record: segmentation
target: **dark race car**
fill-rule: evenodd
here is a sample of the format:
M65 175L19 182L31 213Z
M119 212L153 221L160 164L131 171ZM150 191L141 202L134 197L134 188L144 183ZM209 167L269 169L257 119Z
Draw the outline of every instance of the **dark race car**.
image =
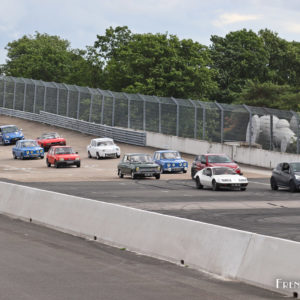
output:
M125 154L122 159L121 161L118 165L118 175L121 179L125 175L129 175L133 179L137 178L138 177L154 177L157 179L161 178L160 177L160 166L154 162L149 154L137 153L133 153L129 154Z
M66 140L63 138L57 133L53 132L54 133L45 133L41 135L41 136L37 138L37 141L40 146L44 148L44 151L48 151L49 150L51 146L57 146L57 145L61 146L65 146L66 144Z
M271 178L270 179L271 189L274 190L278 190L279 187L283 187L288 188L290 192L294 192L299 191L300 187L300 162L293 162L289 163L285 162L283 163L279 163L275 169L273 169Z

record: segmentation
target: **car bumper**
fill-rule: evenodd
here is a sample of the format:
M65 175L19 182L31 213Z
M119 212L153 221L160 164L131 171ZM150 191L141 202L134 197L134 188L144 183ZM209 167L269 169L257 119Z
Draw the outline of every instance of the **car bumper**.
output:
M76 160L71 160L69 161L58 161L55 163L59 166L63 166L74 165L80 165L80 161L78 160L74 161Z
M154 177L160 175L160 172L134 172L133 175L143 177Z
M249 183L232 183L228 184L222 183L218 183L218 187L222 189L222 188L225 189L236 190L240 190L242 188L246 188L248 184Z
M113 157L120 156L120 153L116 152L106 152L108 153L104 152L98 152L100 157L105 157L103 158L108 157Z
M162 172L180 172L187 171L188 168L186 167L165 167L161 169L164 171Z

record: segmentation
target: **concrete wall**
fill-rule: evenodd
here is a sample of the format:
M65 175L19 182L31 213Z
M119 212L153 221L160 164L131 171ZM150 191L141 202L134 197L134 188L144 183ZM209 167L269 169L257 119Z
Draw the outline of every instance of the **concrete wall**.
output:
M0 182L0 213L41 224L72 234L97 240L118 247L124 247L133 251L154 257L167 260L178 264L182 261L186 265L228 278L245 281L272 290L280 291L275 288L276 279L298 279L300 264L299 256L300 250L300 243L274 238L200 222L164 215L97 201L6 183ZM291 295L294 290L280 290L286 294Z
M238 162L255 166L269 168L275 168L279 162L285 162L300 161L300 155L294 154L270 151L260 149L237 146L238 145L232 145L217 143L211 143L207 141L185 138L173 136L150 132L147 132L146 145L148 146L165 149L173 149L182 152L196 155L208 153L225 153L234 160Z

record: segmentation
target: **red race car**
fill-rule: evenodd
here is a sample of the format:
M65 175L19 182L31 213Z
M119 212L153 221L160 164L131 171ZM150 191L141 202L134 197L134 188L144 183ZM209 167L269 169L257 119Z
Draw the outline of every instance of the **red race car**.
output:
M49 150L47 154L47 156L46 163L47 167L51 167L52 164L57 168L61 167L59 166L75 165L80 168L80 158L78 154L78 152L73 151L72 147L68 146L52 146Z
M228 167L234 169L236 173L242 175L241 170L237 163L236 163L226 155L224 154L203 154L205 155L200 155L196 156L194 162L192 163L191 170L191 175L193 179L196 173L204 168L209 167Z
M39 137L37 139L38 144L42 147L43 147L45 152L48 151L51 146L58 145L62 145L62 146L66 145L66 140L58 135L60 134L53 132L55 133L45 133L43 134Z

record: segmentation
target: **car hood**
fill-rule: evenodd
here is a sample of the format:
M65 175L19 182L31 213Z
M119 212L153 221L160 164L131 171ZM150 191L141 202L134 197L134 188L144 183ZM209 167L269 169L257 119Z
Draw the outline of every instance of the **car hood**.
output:
M77 158L79 158L79 155L75 154L56 154L55 157L57 159L61 158L75 160Z
M161 159L160 161L164 163L184 163L187 161L183 159Z
M38 141L42 143L52 143L64 141L66 140L63 138L54 138L52 139L39 139Z
M44 148L38 147L24 147L20 148L20 150L25 151L37 151L38 150L39 151L43 149Z
M228 179L232 180L229 182L234 183L239 183L244 182L242 183L248 182L247 178L243 176L237 175L225 174L221 174L223 175L214 175L213 178L218 182L222 182L223 179L228 180Z
M111 145L109 146L99 146L95 147L96 149L103 150L114 150L119 147L115 145Z
M209 163L208 162L209 166L224 167L229 167L234 169L238 168L238 165L236 163L232 162L228 163Z
M11 138L19 137L23 136L23 133L21 132L12 132L10 133L3 133L4 136L9 136Z
M148 168L155 167L159 167L159 165L155 163L141 163L135 162L137 163L132 163L130 164L135 166L142 167L150 167Z

